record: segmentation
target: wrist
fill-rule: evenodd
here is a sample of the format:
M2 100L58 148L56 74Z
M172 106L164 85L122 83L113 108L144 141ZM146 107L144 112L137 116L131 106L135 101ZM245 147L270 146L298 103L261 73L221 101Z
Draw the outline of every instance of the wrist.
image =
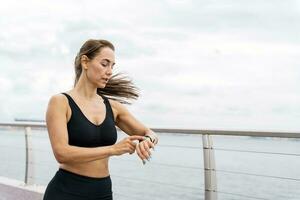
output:
M114 156L115 154L115 150L113 145L109 146L108 147L108 156Z
M145 137L149 137L149 138L151 141L152 142L155 144L158 142L158 138L156 134L151 130L150 130L146 132Z
M149 139L153 144L155 141L155 139L148 135L143 136L145 137L144 141L145 140Z

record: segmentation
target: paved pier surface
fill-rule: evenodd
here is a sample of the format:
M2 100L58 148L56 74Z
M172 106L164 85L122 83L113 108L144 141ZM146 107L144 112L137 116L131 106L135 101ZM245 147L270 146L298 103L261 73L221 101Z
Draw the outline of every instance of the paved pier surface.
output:
M43 194L24 189L19 188L8 185L0 184L0 200L42 200Z
M2 177L0 177L0 200L42 200L43 197L44 187L34 186L24 186L24 183L14 180Z

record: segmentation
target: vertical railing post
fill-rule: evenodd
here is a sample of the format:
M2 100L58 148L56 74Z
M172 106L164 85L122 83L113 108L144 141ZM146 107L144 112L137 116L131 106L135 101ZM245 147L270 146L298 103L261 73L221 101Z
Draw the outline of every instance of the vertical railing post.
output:
M26 155L25 172L25 184L31 185L34 184L34 156L33 152L32 147L31 127L25 127L25 141Z
M217 182L216 173L215 160L213 147L212 138L210 135L203 135L202 138L203 144L203 148L204 168L204 172L205 192L205 200L217 200Z

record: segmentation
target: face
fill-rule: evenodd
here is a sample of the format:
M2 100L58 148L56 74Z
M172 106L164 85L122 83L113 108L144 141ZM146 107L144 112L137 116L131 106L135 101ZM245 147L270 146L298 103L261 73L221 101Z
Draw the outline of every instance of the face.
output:
M86 56L86 62L84 62L82 66L86 73L88 79L99 88L104 88L110 77L111 77L113 68L115 64L115 60L114 51L107 47L103 47L100 52L97 56L92 59L88 59Z

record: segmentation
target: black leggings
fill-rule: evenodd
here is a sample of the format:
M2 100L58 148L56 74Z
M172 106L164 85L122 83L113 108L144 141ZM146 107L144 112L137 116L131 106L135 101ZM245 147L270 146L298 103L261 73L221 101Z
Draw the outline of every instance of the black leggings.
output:
M81 175L59 168L55 175L49 183L47 187L44 195L43 200L102 200L113 200L112 193L112 185L111 181L110 176L99 178L89 177Z

